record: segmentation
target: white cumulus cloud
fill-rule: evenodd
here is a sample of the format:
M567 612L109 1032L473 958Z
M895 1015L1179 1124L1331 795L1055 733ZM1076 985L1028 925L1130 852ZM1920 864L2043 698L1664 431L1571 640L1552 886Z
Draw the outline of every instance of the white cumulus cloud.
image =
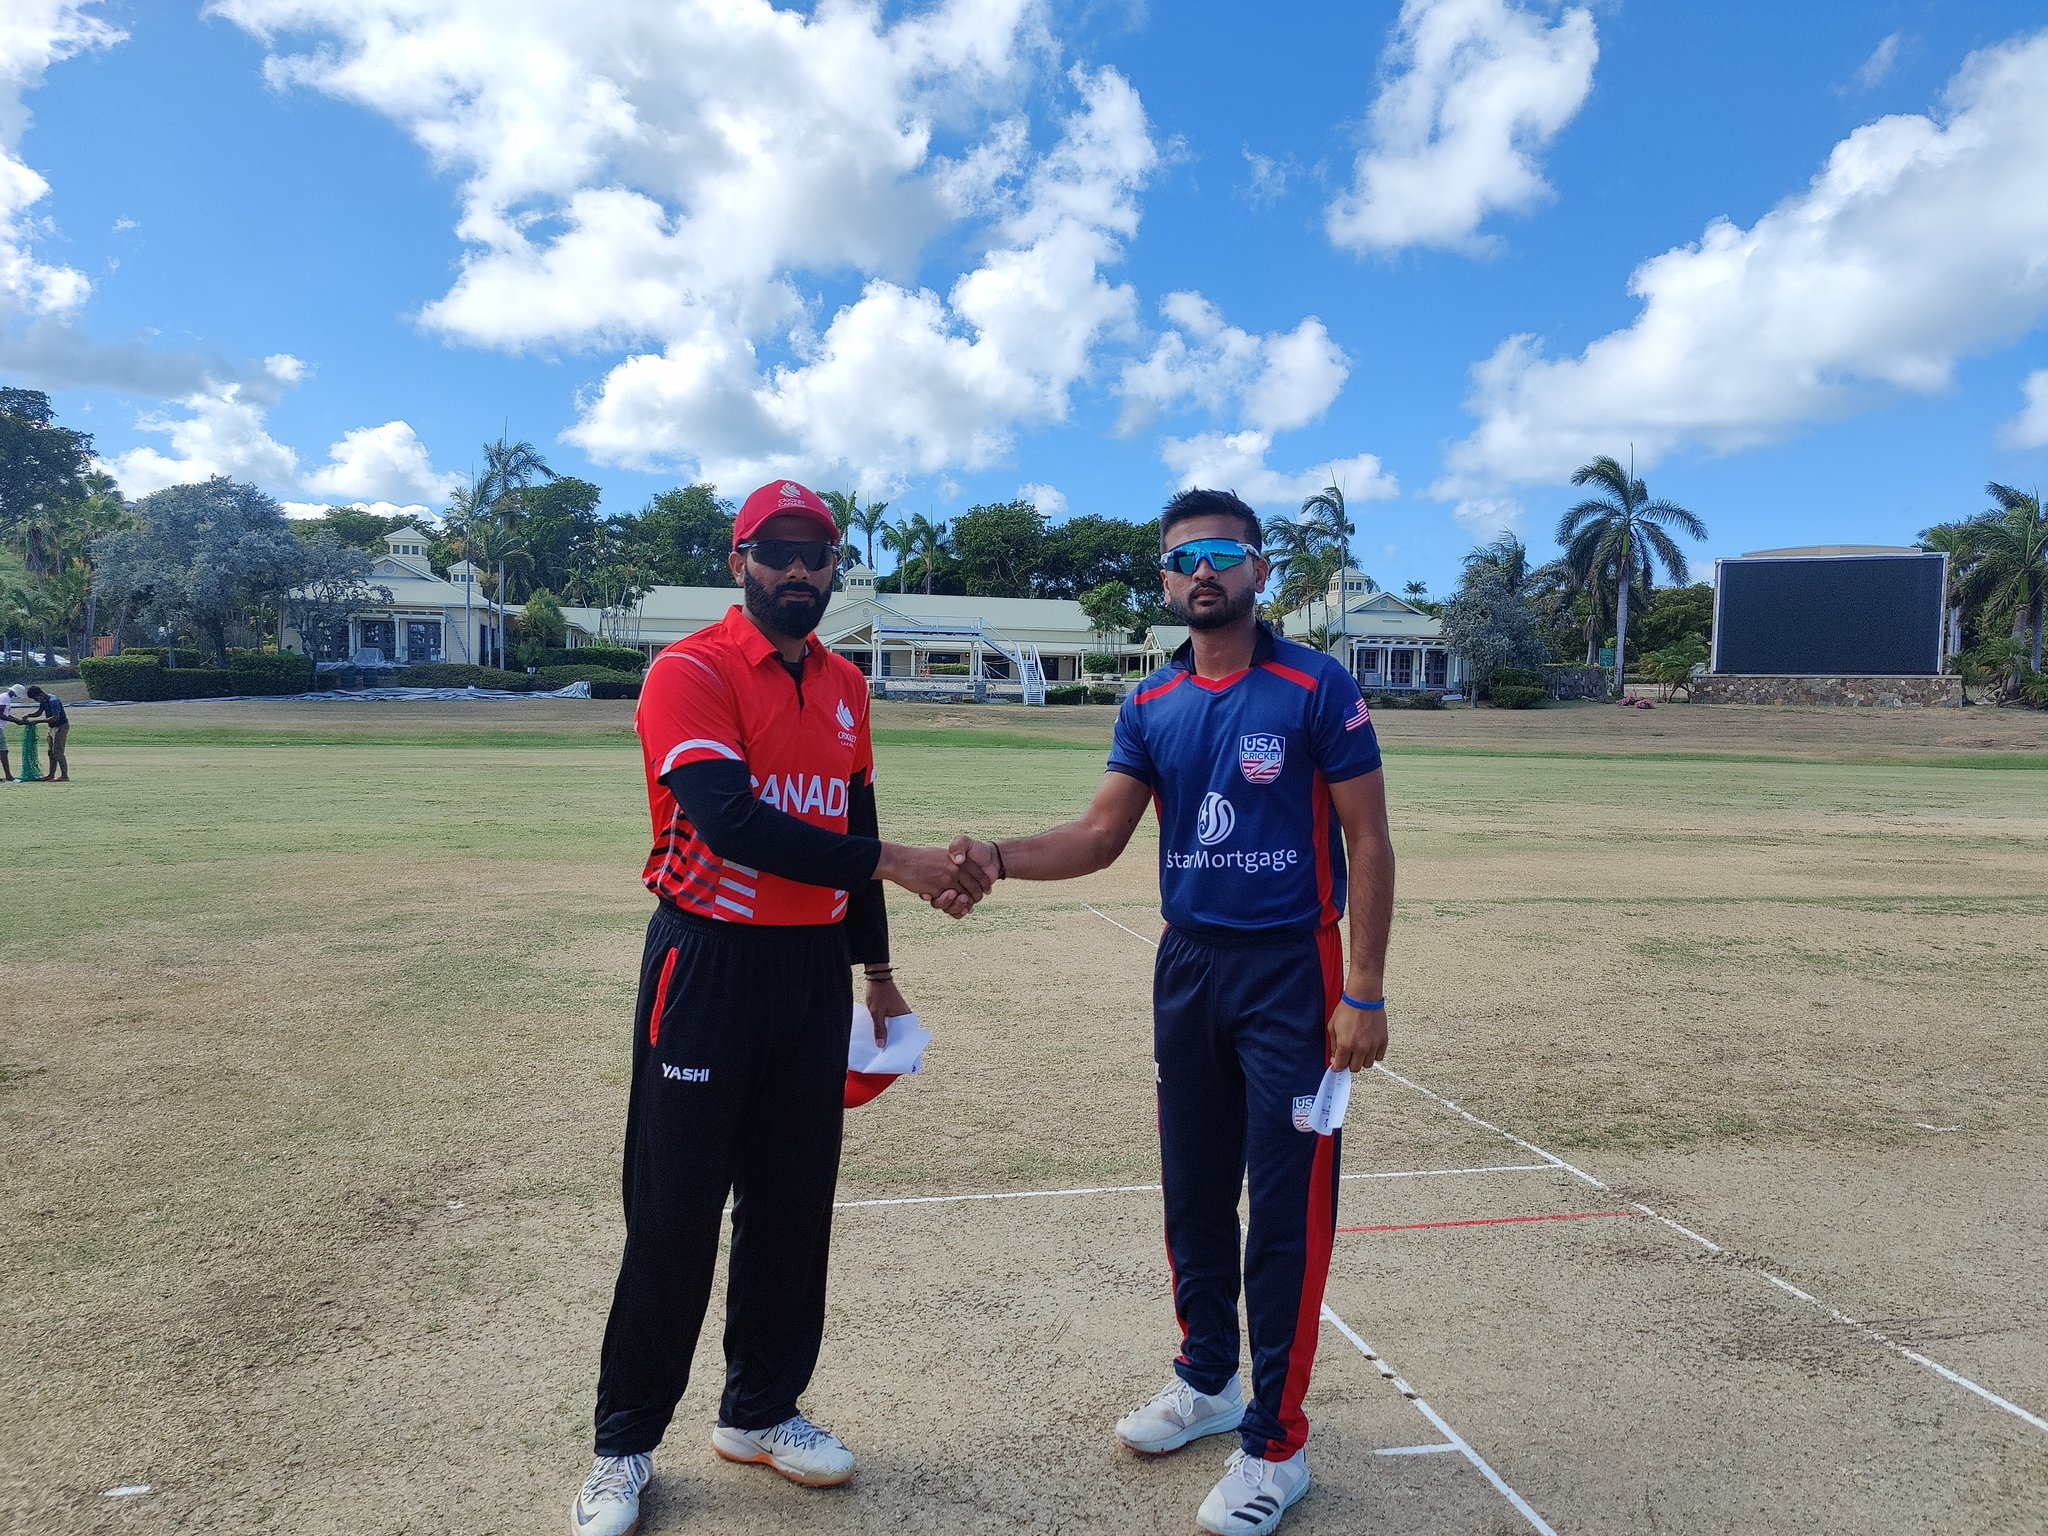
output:
M695 332L706 309L750 333L795 318L801 302L790 272L907 273L925 240L956 218L959 200L1002 169L985 154L966 170L933 149L940 132L1010 103L1050 51L1037 0L949 0L889 23L876 5L829 2L808 15L759 0L680 0L666 4L567 6L552 0L216 0L210 8L270 43L269 78L359 103L404 127L443 168L464 177L459 233L469 247L453 288L425 308L425 322L458 338L490 346L590 346L679 339Z
M1160 309L1170 325L1147 356L1126 366L1119 386L1124 405L1118 431L1128 435L1150 424L1158 415L1189 404L1271 434L1292 430L1319 420L1339 394L1350 370L1349 360L1331 338L1320 319L1307 317L1293 331L1256 336L1227 322L1219 309L1198 292L1176 292L1163 299Z
M2021 412L2002 426L1998 436L2002 446L2021 450L2048 447L2048 369L2032 371L2022 383L2024 405Z
M305 471L298 451L270 434L266 417L277 393L254 384L215 384L176 401L175 408L145 412L134 421L136 431L164 439L164 446L146 443L100 461L131 498L217 475L251 483L280 498L295 515L315 515L329 504L354 504L419 512L444 505L463 479L459 474L435 471L425 444L404 420L351 430L329 447L326 464ZM294 383L308 371L298 360L281 353L267 360L267 374L280 384Z
M1937 114L1884 116L1841 140L1810 184L1746 228L1717 219L1696 244L1665 252L1636 268L1629 285L1643 307L1632 325L1596 340L1575 358L1551 359L1535 336L1512 336L1473 370L1474 433L1451 447L1438 493L1448 498L1483 493L1501 483L1558 482L1580 463L1632 441L1639 464L1649 465L1683 444L1727 452L1780 439L1807 423L1839 418L1904 392L1931 394L1948 387L1958 359L2009 344L2048 316L2048 198L2041 193L2048 156L2048 113L2038 109L2039 82L2048 76L2048 31L2014 39L1972 54L1949 84Z
M31 119L24 97L38 86L49 66L89 49L112 46L125 35L91 12L98 8L95 0L9 0L0 10L0 322L27 317L69 317L84 303L92 285L83 273L71 267L44 262L34 255L33 244L43 225L29 212L49 191L49 183L20 157L20 148Z
M1566 10L1551 23L1540 6L1533 9L1504 0L1406 0L1383 61L1379 94L1370 111L1367 142L1356 159L1351 187L1325 208L1326 231L1336 246L1358 252L1389 252L1412 246L1478 250L1485 243L1477 232L1490 213L1526 211L1553 195L1539 168L1539 157L1577 113L1590 91L1598 47L1593 17L1584 7Z
M1477 543L1486 544L1505 532L1521 537L1525 526L1525 509L1519 501L1506 497L1473 497L1459 501L1452 509L1452 518Z
M435 471L425 444L406 421L395 420L379 426L352 429L330 448L328 464L304 476L301 485L306 492L348 503L389 502L444 505L465 480L460 473Z
M1254 429L1231 433L1211 433L1161 440L1161 454L1179 489L1200 487L1232 490L1255 507L1297 512L1303 500L1332 484L1339 486L1349 505L1397 496L1399 487L1374 455L1359 455L1295 472L1275 470L1266 463L1273 445L1272 434Z
M1050 519L1057 519L1065 515L1069 507L1068 497L1055 486L1046 483L1032 482L1019 486L1016 499L1029 502Z
M941 295L875 278L815 336L795 336L796 361L766 368L737 318L708 316L660 352L634 355L611 370L567 435L599 461L646 468L692 461L710 478L733 485L843 465L869 494L887 490L908 474L984 468L1008 454L1016 428L1065 420L1072 388L1091 372L1097 342L1135 326L1135 294L1105 277L1138 227L1137 194L1158 160L1136 92L1123 77L1108 69L1071 75L1081 103L1064 121L1061 141L1034 166L980 263Z

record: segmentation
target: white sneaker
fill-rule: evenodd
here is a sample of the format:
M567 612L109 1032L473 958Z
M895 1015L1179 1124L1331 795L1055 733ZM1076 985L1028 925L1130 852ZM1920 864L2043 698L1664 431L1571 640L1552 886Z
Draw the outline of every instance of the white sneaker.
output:
M640 1495L651 1477L651 1458L645 1454L619 1457L597 1457L573 1507L571 1531L577 1536L631 1536L638 1530Z
M840 1485L852 1477L857 1463L852 1452L833 1435L799 1413L771 1428L750 1432L719 1423L712 1431L712 1448L722 1458L737 1463L766 1465L798 1484L817 1487Z
M1118 1421L1114 1433L1126 1447L1141 1454L1162 1455L1179 1449L1198 1438L1239 1429L1246 1410L1238 1377L1233 1374L1220 1394L1200 1394L1177 1375L1152 1400Z
M1274 1462L1248 1457L1242 1449L1231 1455L1223 1477L1200 1506L1197 1519L1202 1529L1217 1536L1263 1536L1277 1527L1285 1511L1308 1491L1310 1480L1304 1449L1284 1461Z

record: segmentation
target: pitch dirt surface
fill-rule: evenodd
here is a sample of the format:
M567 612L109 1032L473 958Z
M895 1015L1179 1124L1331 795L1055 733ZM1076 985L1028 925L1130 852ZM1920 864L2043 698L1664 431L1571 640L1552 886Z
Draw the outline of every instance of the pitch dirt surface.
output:
M2048 723L2033 715L1585 707L1518 715L1460 711L1383 717L1401 869L1389 1073L1360 1082L1345 1140L1340 1235L1310 1402L1315 1488L1282 1527L1292 1532L2048 1531L2048 1073L2039 1000L2048 989ZM0 1071L0 1529L27 1531L558 1532L586 1461L591 1378L620 1236L615 1182L646 825L625 704L192 705L80 711L73 785L1 790ZM863 1457L849 1488L817 1493L714 1460L705 1444L722 1372L714 1314L647 1504L646 1532L1184 1532L1229 1446L1211 1441L1151 1463L1116 1448L1109 1423L1162 1381L1175 1343L1159 1230L1147 1015L1155 849L1149 828L1117 868L1071 886L1011 886L958 926L909 901L892 909L903 985L939 1038L926 1073L849 1118L827 1349L807 1406ZM1108 711L880 709L884 824L903 840L1034 829L1080 805L1099 775Z

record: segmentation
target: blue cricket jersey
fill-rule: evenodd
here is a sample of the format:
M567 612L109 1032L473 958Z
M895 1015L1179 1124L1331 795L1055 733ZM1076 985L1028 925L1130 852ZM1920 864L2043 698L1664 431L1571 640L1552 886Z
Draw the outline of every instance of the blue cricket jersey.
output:
M1191 641L1123 703L1107 767L1151 786L1160 828L1162 914L1173 928L1243 936L1272 931L1314 931L1341 918L1346 901L1346 868L1341 828L1327 786L1379 770L1382 757L1366 705L1354 680L1337 659L1280 638L1261 622L1250 668L1226 679L1203 679L1193 671Z

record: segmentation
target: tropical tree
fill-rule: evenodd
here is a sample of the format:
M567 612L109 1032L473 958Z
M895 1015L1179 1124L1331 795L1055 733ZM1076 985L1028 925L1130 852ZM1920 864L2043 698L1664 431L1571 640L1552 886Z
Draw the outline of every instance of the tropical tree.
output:
M879 531L884 549L895 555L899 594L906 592L910 562L916 547L911 522L906 520L887 525Z
M923 514L913 514L909 524L910 558L921 566L922 585L925 595L931 595L939 562L951 554L948 536L948 524L942 520L934 520Z
M858 558L847 536L859 513L857 495L850 492L827 491L820 494L821 498L832 512L841 549L839 564L841 569L850 568Z
M1982 596L1982 551L1975 519L1967 519L1938 524L1919 533L1919 549L1948 555L1943 603L1943 621L1951 654L1961 654L1971 642L1963 633L1970 610L1974 610Z
M1468 552L1463 561L1464 569L1469 570L1477 566L1489 566L1500 573L1509 590L1520 597L1529 583L1533 572L1525 543L1512 533L1503 530L1495 539Z
M1350 567L1352 546L1358 530L1349 516L1343 491L1337 484L1331 484L1303 500L1299 519L1310 528L1313 541L1336 556L1325 572L1325 580ZM1348 598L1340 584L1339 601L1335 615L1335 631L1339 644L1346 633ZM1378 591L1377 583L1369 576L1363 576L1364 591L1368 593ZM1328 649L1329 641L1327 636L1317 649Z
M366 551L343 542L332 530L323 529L310 539L301 540L298 568L280 597L284 624L298 634L305 655L315 660L346 658L351 618L376 604L389 605L392 601L391 589L370 583L371 557Z
M2029 666L2035 673L2041 670L2043 655L2044 607L2048 607L2048 525L2038 493L2027 493L1993 481L1985 489L1997 505L1973 520L1985 602L1995 611L2012 611L2012 636L2016 641L2030 637Z
M1577 503L1561 518L1556 535L1567 565L1593 587L1611 567L1617 594L1616 617L1615 687L1619 690L1625 677L1627 628L1631 590L1639 583L1648 584L1653 565L1661 563L1672 585L1684 585L1688 579L1686 558L1666 528L1675 527L1696 541L1707 538L1706 526L1695 514L1671 501L1650 498L1645 483L1608 456L1601 456L1573 472L1574 486L1594 486L1596 494Z
M1128 635L1133 619L1132 592L1123 582L1106 582L1082 595L1079 604L1085 616L1089 618L1095 635L1105 648L1115 645L1120 647Z
M139 599L160 622L188 627L210 640L217 664L226 665L229 629L246 622L257 605L295 585L305 548L289 530L278 503L254 486L216 476L203 483L174 486L142 499L136 506L140 527L101 538L95 550L95 583L103 591Z
M1479 689L1499 666L1538 666L1544 655L1535 615L1529 603L1509 585L1506 574L1488 562L1468 562L1456 594L1447 603L1442 620L1442 636L1452 650L1465 658L1469 673L1469 694L1475 706Z
M1412 604L1419 605L1428 601L1428 585L1426 581L1412 580L1404 583L1402 591L1404 599Z
M515 551L525 555L529 545L518 537L525 491L538 480L554 480L556 475L532 444L522 441L513 444L504 436L485 446L486 469L474 488L475 497L498 531L493 541L498 575L493 594L497 608L497 632L500 643L500 666L504 664L502 641L505 633L505 609L508 596L506 559Z
M879 502L871 500L852 514L850 526L863 536L863 560L870 570L874 569L874 538L886 525L886 513L889 504L885 501Z

